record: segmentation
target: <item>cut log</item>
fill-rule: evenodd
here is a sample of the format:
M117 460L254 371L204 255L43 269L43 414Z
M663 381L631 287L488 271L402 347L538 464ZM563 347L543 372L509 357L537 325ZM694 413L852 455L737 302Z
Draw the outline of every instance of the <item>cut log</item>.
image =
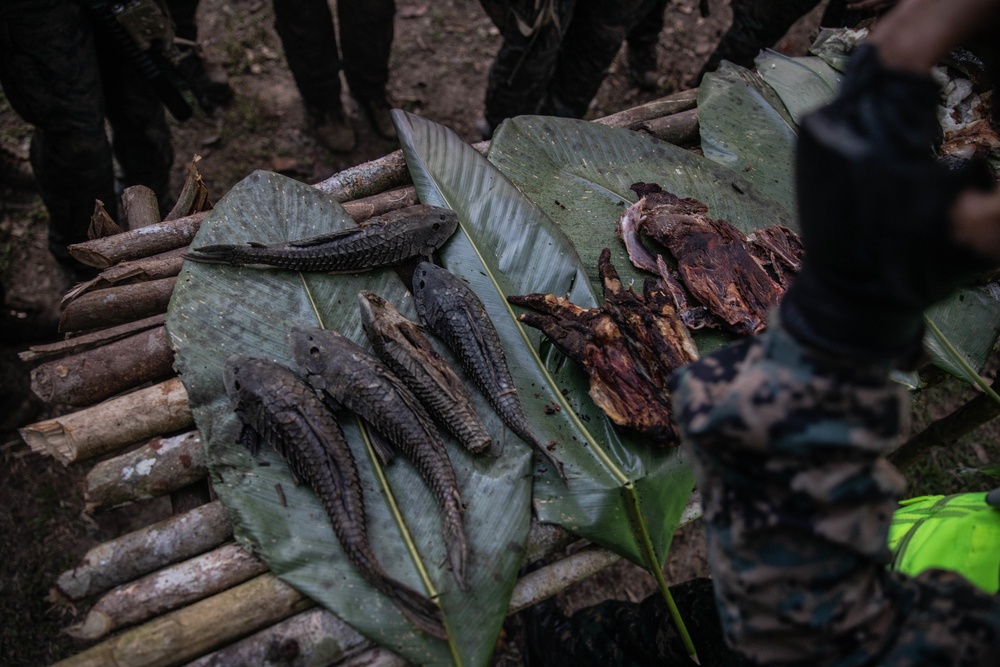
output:
M141 259L122 262L106 269L93 279L79 284L70 289L63 298L61 303L63 308L82 294L111 287L115 285L145 282L178 276L184 261L183 256L187 249L186 247L176 249Z
M128 337L150 329L163 326L165 319L165 314L158 314L150 317L90 333L78 336L51 344L33 345L18 355L22 361L30 362L62 357L90 350Z
M677 92L660 99L629 109L624 110L601 118L595 119L594 123L611 126L630 128L634 125L693 109L697 106L698 88Z
M124 632L81 653L57 663L56 667L164 667L182 664L211 650L314 606L310 600L270 574L264 574L233 588Z
M33 451L53 456L64 464L85 460L115 451L129 444L146 440L160 434L182 431L193 426L193 418L189 407L187 394L179 378L175 377L154 386L108 400L103 403L59 417L29 425L19 430L20 435Z
M121 285L84 294L67 305L60 316L59 332L85 331L124 323L165 312L177 280L176 276L142 283Z
M172 437L156 437L146 444L125 454L98 463L87 475L84 492L86 511L90 513L137 501L156 497L173 492L206 477L208 471L202 440L197 430Z
M134 230L146 227L161 222L161 218L156 193L149 187L142 185L135 185L125 188L122 194L122 202L126 221L126 225L129 230Z
M331 665L350 656L375 648L375 644L366 638L331 612L323 608L313 608L247 637L231 645L204 656L188 664L187 667L229 667L235 665L257 665L274 664L273 656L289 656L288 666Z
M185 217L163 222L138 230L130 231L69 246L69 250L72 256L88 266L104 269L123 261L138 259L189 245L208 212L200 212Z
M648 134L668 143L680 146L690 145L698 142L700 137L699 132L699 120L697 108L670 115L628 125L631 130Z
M564 590L570 586L589 577L621 560L621 556L605 549L593 545L544 567L529 573L519 579L515 585L509 605L508 614L515 613Z
M84 352L41 364L31 371L31 390L46 403L76 406L91 405L110 397L152 381L161 380L173 374L172 366L174 354L167 340L165 327L160 326Z
M344 202L372 195L410 183L410 176L401 149L380 158L346 169L314 185L319 190L329 195L339 202Z
M232 538L232 527L220 502L215 501L184 514L174 516L162 521L96 546L87 553L76 567L61 574L55 583L55 593L69 600L77 601L109 590L174 563L188 559L215 548Z
M165 568L108 592L95 603L82 622L66 628L65 632L74 638L92 641L119 629L136 624L223 591L266 572L267 565L240 546L232 543L201 555Z

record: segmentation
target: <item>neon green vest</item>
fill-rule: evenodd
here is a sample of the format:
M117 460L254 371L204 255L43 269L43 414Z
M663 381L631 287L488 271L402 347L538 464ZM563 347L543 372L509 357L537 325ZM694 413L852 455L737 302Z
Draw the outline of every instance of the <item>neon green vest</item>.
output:
M925 496L902 501L894 516L887 543L895 556L891 568L913 576L928 569L943 569L957 572L981 589L994 595L1000 588L1000 510L985 504L986 493L967 493L947 496Z

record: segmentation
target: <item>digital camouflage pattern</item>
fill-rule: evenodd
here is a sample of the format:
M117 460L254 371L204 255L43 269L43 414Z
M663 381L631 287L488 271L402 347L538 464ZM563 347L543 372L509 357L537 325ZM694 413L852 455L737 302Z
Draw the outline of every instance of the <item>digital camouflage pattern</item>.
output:
M885 538L904 485L903 477L884 459L910 416L905 390L888 381L888 368L837 362L802 347L774 321L762 337L741 341L678 371L672 379L675 414L701 490L710 563L724 632L731 645L757 662L771 665L836 666L995 665L1000 636L1000 598L984 595L955 574L929 570L914 580L885 569L891 558Z

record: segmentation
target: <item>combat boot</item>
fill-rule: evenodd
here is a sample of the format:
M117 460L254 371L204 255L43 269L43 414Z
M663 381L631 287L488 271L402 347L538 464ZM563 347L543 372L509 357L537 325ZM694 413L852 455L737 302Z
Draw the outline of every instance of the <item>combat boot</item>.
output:
M329 150L336 153L349 153L356 147L357 141L355 132L341 106L337 105L324 110L313 108L307 110L309 121L309 128L314 137Z
M390 106L384 94L371 95L373 96L356 97L357 102L377 134L386 139L397 139L397 134L390 113Z

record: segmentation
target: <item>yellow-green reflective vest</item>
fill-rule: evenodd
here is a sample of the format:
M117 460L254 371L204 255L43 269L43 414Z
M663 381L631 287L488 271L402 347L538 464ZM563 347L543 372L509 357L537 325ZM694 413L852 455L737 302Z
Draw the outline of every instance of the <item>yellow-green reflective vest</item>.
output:
M957 572L981 589L992 594L1000 590L1000 511L986 504L986 493L967 493L947 496L925 496L902 501L894 516L887 543L894 556L892 568L913 576L928 569L943 569Z

